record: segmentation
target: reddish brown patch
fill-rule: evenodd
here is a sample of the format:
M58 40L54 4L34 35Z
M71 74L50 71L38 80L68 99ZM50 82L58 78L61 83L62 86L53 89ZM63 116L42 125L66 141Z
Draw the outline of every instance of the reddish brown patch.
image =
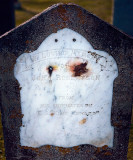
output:
M76 76L80 76L88 71L88 69L86 69L87 63L85 62L86 63L82 63L76 66L75 65L73 71L74 73L75 78Z
M60 5L57 10L58 13L60 18L62 19L61 23L59 25L60 28L62 29L67 27L67 21L69 21L69 19L66 8L64 7L62 6L64 5Z
M85 23L85 17L83 15L82 10L78 8L77 11L77 17L80 18L80 23L83 24Z
M55 147L56 150L58 150L58 147Z
M103 154L105 155L109 155L107 156L112 155L112 153L108 151Z
M12 119L19 118L23 118L24 114L19 113L15 112L13 113L11 113L10 118Z
M113 124L113 126L120 127L122 126L122 122L121 120L118 124L117 122Z
M51 24L51 28L54 30L51 32L56 33L57 33L57 29L58 30L56 26L54 25L56 24Z
M34 148L25 146L18 146L22 149L26 149L26 150L30 149L36 152L40 151L39 150L38 148Z
M57 147L55 147L56 150L60 152L60 153L65 155L66 154L70 153L71 151L71 149L69 148Z
M81 151L80 150L79 146L76 146L72 148L77 152Z
M34 42L32 40L28 40L27 39L26 44L32 44Z
M46 145L45 148L47 151L50 150L51 146L50 145Z
M109 147L106 145L105 145L101 148L104 150L105 150Z
M68 20L67 11L65 7L62 6L64 5L60 5L58 8L58 12L60 16L60 17L63 21L67 21Z
M19 91L23 88L19 86Z
M68 68L70 72L71 72L73 77L82 77L80 76L84 77L84 76L88 77L90 74L89 69L85 68L87 67L87 63L89 62L82 62L81 60L77 59L73 61L69 61L68 64Z
M54 113L49 114L52 116L54 116Z
M65 148L59 147L58 149L60 153L65 154L67 154L71 152L71 149L69 148Z
M82 119L80 122L79 120L79 124L81 124L81 125L85 123L86 123L86 118Z
M101 151L100 147L98 147L96 151L96 154L99 154Z
M42 152L39 148L35 148L23 146L21 146L19 144L19 148L28 150L32 150L32 151L36 152L37 155L41 156L43 154L43 150Z

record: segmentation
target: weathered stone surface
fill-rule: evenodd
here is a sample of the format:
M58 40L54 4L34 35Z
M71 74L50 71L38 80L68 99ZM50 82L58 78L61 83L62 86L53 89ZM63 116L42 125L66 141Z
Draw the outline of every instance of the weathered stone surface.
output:
M128 37L117 30L110 25L104 22L95 16L91 14L82 8L78 6L71 4L58 4L49 8L22 25L0 38L0 78L1 94L2 108L1 106L2 114L2 120L4 132L4 136L6 152L6 156L9 160L14 159L27 160L34 159L38 160L43 159L73 159L78 160L82 159L99 160L114 160L118 159L125 160L127 156L129 129L131 121L131 117L133 80L133 71L132 73L133 65L133 50L132 48L133 44L133 40ZM20 136L19 134L23 116L21 111L20 92L19 84L14 76L14 65L16 64L16 60L21 54L25 53L29 53L37 50L40 45L51 33L55 33L59 30L64 28L68 28L73 30L77 32L87 39L91 44L95 50L101 50L106 52L110 54L115 60L117 64L118 68L118 77L114 80L113 95L113 101L112 108L111 123L114 128L114 141L113 148L109 148L108 146L99 147L95 147L91 145L86 145L86 144L74 147L68 148L63 148L54 146L46 145L38 148L24 147L20 145Z

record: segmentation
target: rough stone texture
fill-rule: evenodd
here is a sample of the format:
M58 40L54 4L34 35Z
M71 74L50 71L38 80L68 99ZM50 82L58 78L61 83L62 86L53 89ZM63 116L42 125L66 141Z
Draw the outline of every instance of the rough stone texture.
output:
M133 71L132 73L133 65L133 39L131 39L108 24L88 12L80 7L72 4L58 4L49 8L40 14L36 16L29 21L17 28L6 34L0 38L0 84L2 107L1 105L2 115L2 120L4 132L4 136L7 160L33 160L55 159L62 160L66 159L81 160L81 159L88 160L117 160L115 159L126 160L127 158L128 143L129 133L129 129L131 122L131 117L133 80ZM107 52L115 59L118 66L119 74L114 82L112 111L111 122L115 129L114 147L111 149L106 146L99 148L89 145L81 145L76 147L68 148L64 148L52 146L47 145L39 148L34 149L29 147L20 147L20 141L19 132L22 121L21 120L22 118L20 100L19 85L17 81L14 76L14 65L18 56L25 52L28 52L36 50L45 38L52 33L63 28L69 28L79 33L87 39L95 49L99 50L103 50Z

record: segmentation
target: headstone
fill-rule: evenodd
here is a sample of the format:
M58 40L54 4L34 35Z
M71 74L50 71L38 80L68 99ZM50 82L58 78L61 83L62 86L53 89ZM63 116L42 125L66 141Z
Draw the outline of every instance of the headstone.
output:
M133 26L132 28L133 24L133 1L131 0L115 0L114 3L114 12L113 25L115 26L127 34L131 36L133 36Z
M132 47L133 40L128 37L79 6L72 4L57 4L49 8L19 27L0 38L0 63L1 71L0 75L1 81L2 119L6 152L6 157L11 160L22 159L28 160L31 159L41 160L39 159L73 159L114 160L118 159L125 160L127 156L129 132L131 121L132 93L132 74L133 60L131 56L132 52Z
M1 35L15 27L15 23L14 8L14 1L12 0L0 0L0 35Z

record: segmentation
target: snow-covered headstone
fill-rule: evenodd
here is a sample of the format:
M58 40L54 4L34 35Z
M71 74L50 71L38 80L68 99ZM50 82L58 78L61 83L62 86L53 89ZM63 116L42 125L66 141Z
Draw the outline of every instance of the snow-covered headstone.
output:
M0 72L2 91L1 89L2 109L2 116L5 138L6 155L7 159L23 158L42 159L88 159L93 157L95 159L117 159L121 157L126 157L127 152L129 129L131 114L132 95L129 90L132 84L131 74L130 51L131 39L118 31L111 26L101 20L80 7L72 4L58 4L53 6L14 30L8 33L0 39L1 52L1 74Z

